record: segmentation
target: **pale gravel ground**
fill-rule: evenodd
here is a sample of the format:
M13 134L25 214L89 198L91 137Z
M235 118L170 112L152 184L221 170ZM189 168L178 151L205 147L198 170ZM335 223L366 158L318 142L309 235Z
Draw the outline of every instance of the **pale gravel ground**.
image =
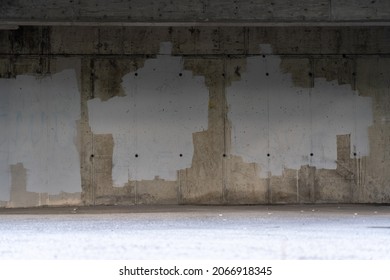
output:
M0 211L0 259L183 259L373 259L390 259L390 206L339 206L335 205L319 206L305 206L237 206L233 207L191 206L134 207L105 210L90 210L82 207L74 213L69 209L62 209L51 213L49 209L32 211L33 215L21 212Z

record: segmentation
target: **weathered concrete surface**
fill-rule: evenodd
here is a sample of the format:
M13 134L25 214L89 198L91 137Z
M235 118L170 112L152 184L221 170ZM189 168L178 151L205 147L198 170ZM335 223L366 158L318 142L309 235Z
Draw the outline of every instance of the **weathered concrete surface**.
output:
M13 79L1 79L1 117L0 128L2 132L0 137L1 153L0 175L1 181L1 197L6 197L10 194L11 206L25 206L63 204L74 204L80 203L81 182L80 175L80 164L77 147L74 142L76 138L76 120L80 118L80 97L77 86L76 72L67 70L49 77L43 77L39 80L32 76L20 75ZM61 197L56 198L50 195L58 196L61 192ZM71 193L68 198L65 193ZM58 198L63 201L58 202Z
M42 149L40 142L34 142L40 126L36 125L20 134L0 134L0 206L10 207L71 204L175 204L179 203L224 204L359 202L388 203L390 199L388 141L390 132L388 91L389 79L390 27L274 27L270 28L242 27L58 27L22 27L17 30L0 31L0 83L10 85L15 101L25 96L25 106L20 110L21 102L15 102L14 108L4 101L0 105L0 125L3 131L15 130L19 114L27 125L46 108L50 96L57 105L67 98L72 100L66 107L49 106L56 118L48 118L62 125L53 127L48 121L46 136L53 148L58 144L67 150L56 149L46 155L55 157L41 160L48 169L32 164L37 149L30 148L33 143ZM29 81L27 86L42 85L33 93L18 95L20 80ZM64 178L59 185L47 180L42 184L36 178L46 178ZM9 93L4 85L0 89L0 98L8 100ZM46 94L37 99L36 106L28 106L30 98ZM72 168L54 168L59 164L71 164ZM196 111L191 111L190 104L196 103ZM62 162L59 152L68 158ZM30 146L21 145L30 139ZM9 120L14 113L15 123ZM65 74L69 79L60 81Z
M0 53L4 54L35 55L49 54L62 55L94 55L105 54L150 56L158 54L161 42L173 42L172 53L180 55L194 55L198 54L219 55L237 55L260 54L291 55L339 55L336 59L341 59L341 55L351 55L388 54L390 49L390 29L386 27L273 27L266 28L246 27L169 27L65 27L61 26L47 27L35 27L27 26L16 30L1 30L0 35ZM260 44L268 44L273 48L260 50Z
M113 97L109 100L94 98L88 102L89 116L89 122L93 132L97 134L112 133L114 138L113 167L113 176L114 184L119 187L131 180L150 180L157 176L167 180L176 180L176 170L183 168L190 167L193 155L192 133L207 129L208 91L203 78L183 69L183 58L171 56L171 43L162 43L162 49L156 59L146 60L143 67L122 77L123 96ZM120 91L110 88L111 93L120 93ZM98 81L103 74L98 74L94 71ZM102 92L101 88L95 86L96 92ZM105 70L109 75L113 72ZM116 69L115 64L112 69Z
M304 206L244 206L224 207L176 206L120 207L66 208L16 209L0 209L0 259L166 259L314 259L337 260L373 260L390 259L390 241L389 228L390 206L324 205L308 205Z
M376 201L381 200L383 202L389 199L389 177L383 174L388 174L389 167L389 151L387 148L389 144L389 112L390 99L389 93L390 79L389 75L390 65L390 61L388 57L383 58L376 58L369 60L366 58L359 58L356 63L356 86L364 95L373 97L373 108L375 108L373 115L374 121L373 126L369 128L370 142L370 156L364 158L356 163L356 173L359 187L358 190L367 201Z
M48 3L43 0L25 1L3 1L0 13L0 20L6 25L41 25L45 24L52 25L60 24L67 25L83 24L96 25L110 24L115 25L123 25L140 24L144 25L179 24L204 24L209 25L216 23L220 25L227 24L260 24L273 23L287 24L308 23L312 24L325 23L347 23L351 24L357 21L361 24L383 22L388 23L390 19L390 4L386 1L356 0L298 0L294 1L278 0L271 1L267 0L240 1L232 0L196 1L185 0L157 1L150 0L108 1L95 0L91 1L72 1L58 0Z

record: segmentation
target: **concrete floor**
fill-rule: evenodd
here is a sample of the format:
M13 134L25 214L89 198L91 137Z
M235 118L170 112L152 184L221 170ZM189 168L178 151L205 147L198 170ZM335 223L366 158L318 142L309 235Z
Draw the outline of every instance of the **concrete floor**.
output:
M126 207L80 207L75 211L69 208L0 209L0 259L184 259L390 259L390 206L350 205L301 205L297 206L134 206Z

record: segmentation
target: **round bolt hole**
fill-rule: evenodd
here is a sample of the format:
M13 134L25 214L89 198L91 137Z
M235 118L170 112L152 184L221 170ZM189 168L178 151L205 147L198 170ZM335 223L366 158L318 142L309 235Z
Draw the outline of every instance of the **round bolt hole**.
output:
M269 76L269 73L267 71L266 76Z
M225 73L222 73L222 77L225 77Z
M223 154L223 157L226 157L226 154Z
M138 73L133 74L136 76L138 76Z
M313 74L310 72L307 74L311 77Z
M180 78L182 75L182 73L179 73Z
M89 157L94 158L94 154L90 154L92 155Z
M355 152L352 154L355 156L357 156L357 153Z
M262 57L265 58L266 57L263 53Z
M137 159L139 155L137 154L135 154L135 156Z
M271 154L267 153L267 157L270 157L270 155Z
M178 155L181 157L183 157L183 154Z
M310 152L310 156L313 156L315 154L311 153Z

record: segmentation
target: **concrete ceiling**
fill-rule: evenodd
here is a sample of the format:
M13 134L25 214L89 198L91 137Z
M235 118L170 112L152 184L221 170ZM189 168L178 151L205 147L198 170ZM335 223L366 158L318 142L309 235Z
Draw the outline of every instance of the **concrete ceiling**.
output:
M215 26L288 26L292 25L321 26L381 26L390 25L390 0L251 0L202 0L198 1L190 0L79 0L0 0L0 29L14 29L22 25L63 25L116 26Z

